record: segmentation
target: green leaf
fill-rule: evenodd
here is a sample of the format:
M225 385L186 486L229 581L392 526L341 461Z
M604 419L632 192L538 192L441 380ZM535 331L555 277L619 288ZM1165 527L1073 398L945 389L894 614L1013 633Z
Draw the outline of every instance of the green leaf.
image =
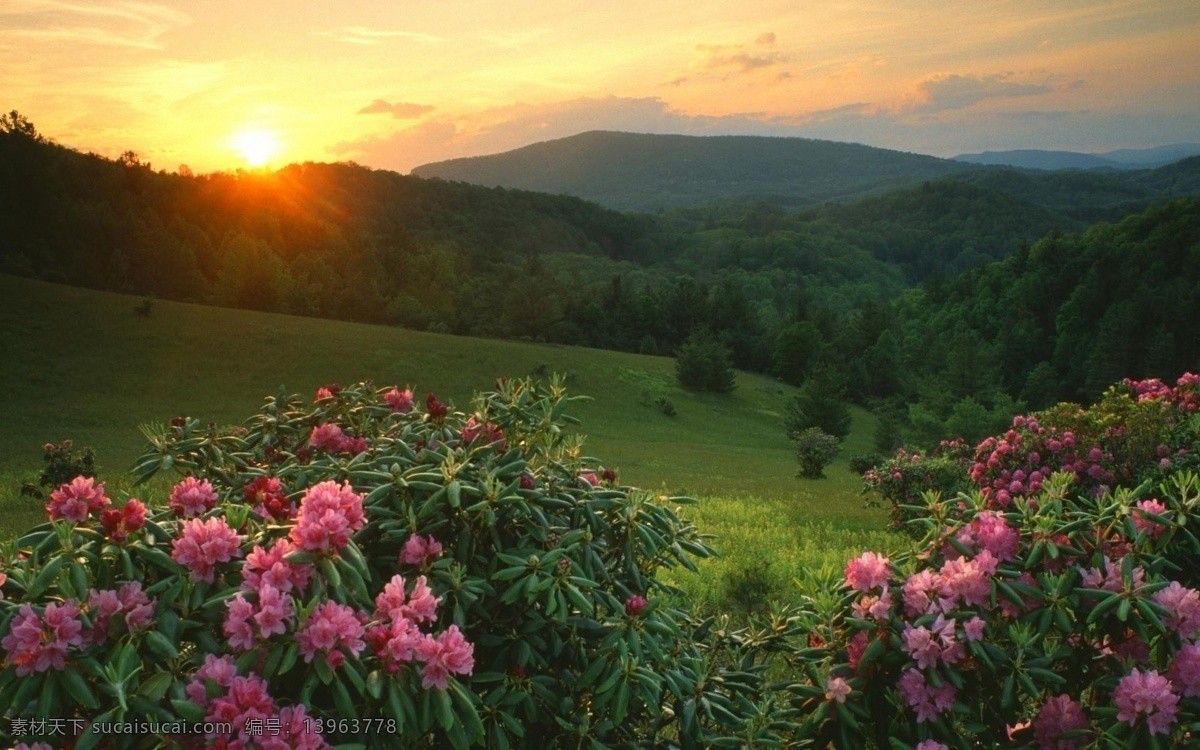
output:
M73 665L68 665L59 675L59 679L66 691L77 704L82 705L90 709L97 709L99 705L86 680Z

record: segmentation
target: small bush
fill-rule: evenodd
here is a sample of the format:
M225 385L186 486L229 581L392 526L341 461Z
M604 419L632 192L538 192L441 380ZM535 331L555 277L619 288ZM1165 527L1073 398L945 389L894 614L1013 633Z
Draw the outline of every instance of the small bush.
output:
M723 393L731 392L736 386L736 375L733 369L732 356L728 348L707 332L699 331L694 333L685 341L676 354L676 371L677 379L681 386L690 390Z
M868 452L866 453L857 453L851 454L848 458L848 467L851 472L859 475L863 475L868 471L874 468L886 460L884 456L875 452Z
M43 487L57 487L70 482L77 477L94 478L96 475L94 454L91 448L85 448L77 455L70 440L65 440L57 446L51 443L45 444L43 460L45 464L38 483Z
M799 433L794 437L793 441L797 459L800 465L798 476L805 478L815 479L824 477L824 468L835 459L839 450L839 442L837 438L822 431L818 428L812 427Z

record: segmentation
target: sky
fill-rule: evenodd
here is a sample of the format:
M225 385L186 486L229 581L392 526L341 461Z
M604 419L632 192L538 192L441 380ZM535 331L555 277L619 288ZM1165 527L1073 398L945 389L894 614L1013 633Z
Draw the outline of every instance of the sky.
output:
M156 168L210 171L303 161L348 161L402 172L431 161L493 153L594 129L662 133L798 136L843 141L947 157L966 152L1026 148L1098 151L1200 141L1200 3L1195 0L1130 1L1078 0L834 0L815 2L769 0L444 0L440 2L252 0L88 2L84 0L0 0L0 111L19 110L46 136L62 144L112 157L130 149Z

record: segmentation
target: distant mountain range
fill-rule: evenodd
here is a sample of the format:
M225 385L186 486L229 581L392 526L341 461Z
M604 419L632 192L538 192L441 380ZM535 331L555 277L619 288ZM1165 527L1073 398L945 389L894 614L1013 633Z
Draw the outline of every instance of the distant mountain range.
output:
M967 163L849 143L785 137L660 135L594 131L545 142L494 155L456 159L424 165L412 170L412 175L485 185L573 195L621 210L650 211L729 200L765 200L795 208L833 200L842 201L970 169Z
M1096 154L1069 151L1023 150L990 151L954 156L954 160L973 164L1047 170L1078 169L1143 169L1163 166L1179 160L1200 154L1200 144L1175 144L1146 149L1125 149Z

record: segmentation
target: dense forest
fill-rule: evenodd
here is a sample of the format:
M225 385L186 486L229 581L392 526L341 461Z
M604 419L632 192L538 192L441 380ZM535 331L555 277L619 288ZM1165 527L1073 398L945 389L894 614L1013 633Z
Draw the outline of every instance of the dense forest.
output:
M1200 158L1149 171L1037 173L990 169L942 178L844 203L791 210L771 201L731 201L653 215L623 214L571 197L423 179L349 164L295 164L276 171L197 175L157 172L131 152L114 161L57 146L15 114L0 122L0 272L162 298L395 325L467 335L518 338L671 355L690 337L705 336L728 348L736 365L800 384L814 379L885 416L881 448L900 437L929 441L949 432L986 434L1018 408L1093 396L1101 386L1127 375L1169 374L1200 366L1200 342L1186 322L1200 319L1200 205L1194 199L1163 202L1170 195L1200 193ZM1087 226L1096 217L1119 222Z

